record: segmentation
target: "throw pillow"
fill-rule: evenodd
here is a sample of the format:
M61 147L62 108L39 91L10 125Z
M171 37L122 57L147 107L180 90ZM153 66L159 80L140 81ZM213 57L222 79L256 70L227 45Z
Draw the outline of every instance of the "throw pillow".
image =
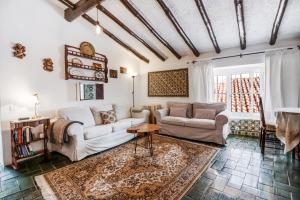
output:
M112 111L106 111L100 112L103 123L104 124L108 124L116 122L117 120L116 116L115 111L111 110Z
M187 108L185 107L170 107L170 115L168 116L179 117L183 117L185 118L186 116Z
M216 116L216 110L212 109L196 109L195 115L194 117L198 119L209 119L214 120Z

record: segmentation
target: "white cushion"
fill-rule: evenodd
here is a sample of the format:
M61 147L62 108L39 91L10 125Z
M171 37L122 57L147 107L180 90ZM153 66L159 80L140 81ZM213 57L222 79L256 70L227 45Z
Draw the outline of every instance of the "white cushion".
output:
M89 107L71 107L67 108L64 108L59 110L58 112L59 116L65 119L73 121L79 121L83 123L84 125L82 126L86 127L95 126L95 121L92 113Z
M144 118L130 118L130 120L131 120L133 125L139 125L146 122L146 119Z
M112 132L112 126L111 124L107 124L105 125L101 125L90 127L88 127L84 129L84 139L87 140L102 136L109 134Z
M113 128L114 133L115 132L120 130L124 130L130 127L131 127L131 120L127 119L124 119L120 120L112 124Z
M112 104L109 104L105 105L99 105L91 107L92 112L94 117L95 123L96 125L100 125L104 123L103 122L100 114L101 111L108 111L113 110L113 106Z
M115 132L121 130L125 130L133 126L139 125L145 122L145 119L143 118L125 118L127 119L123 119L116 122L112 124L113 128L114 133Z
M215 122L215 120L205 119L199 119L193 118L191 119L187 119L186 123L185 121L185 126L190 127L196 128L209 129L216 129Z
M183 126L184 126L187 119L188 118L180 117L166 116L162 118L161 123L174 125Z
M125 106L114 105L114 109L116 112L116 116L118 121L119 120L128 118L132 117L130 115L130 108Z

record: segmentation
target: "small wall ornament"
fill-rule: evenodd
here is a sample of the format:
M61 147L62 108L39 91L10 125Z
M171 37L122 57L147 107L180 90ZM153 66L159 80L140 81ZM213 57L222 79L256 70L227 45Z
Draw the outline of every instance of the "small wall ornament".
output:
M26 56L25 51L26 51L26 47L24 46L20 43L16 43L14 47L13 48L14 52L13 53L14 56L21 59Z
M125 74L127 73L127 68L125 67L120 67L120 73Z
M109 72L110 78L118 78L118 71L116 70L110 69Z
M44 58L43 61L43 69L46 71L52 72L53 70L53 62L51 58Z

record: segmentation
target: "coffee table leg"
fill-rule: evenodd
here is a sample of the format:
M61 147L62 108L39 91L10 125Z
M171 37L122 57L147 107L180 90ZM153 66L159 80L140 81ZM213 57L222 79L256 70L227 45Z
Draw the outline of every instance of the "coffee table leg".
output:
M150 141L150 155L153 156L153 142L152 133L149 133L150 139L149 143Z
M136 155L137 144L137 140L139 139L135 138L135 153Z

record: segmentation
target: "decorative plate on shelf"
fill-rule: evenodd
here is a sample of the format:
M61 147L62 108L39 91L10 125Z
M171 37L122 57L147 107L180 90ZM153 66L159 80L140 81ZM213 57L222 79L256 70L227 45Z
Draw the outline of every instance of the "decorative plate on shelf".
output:
M83 64L81 60L78 58L72 58L71 62L73 63L71 64L76 64L81 66Z
M100 80L105 79L105 77L104 73L100 71L96 71L95 73L95 77Z
M95 54L95 50L92 44L88 42L82 42L80 45L80 53L90 56L94 56Z

